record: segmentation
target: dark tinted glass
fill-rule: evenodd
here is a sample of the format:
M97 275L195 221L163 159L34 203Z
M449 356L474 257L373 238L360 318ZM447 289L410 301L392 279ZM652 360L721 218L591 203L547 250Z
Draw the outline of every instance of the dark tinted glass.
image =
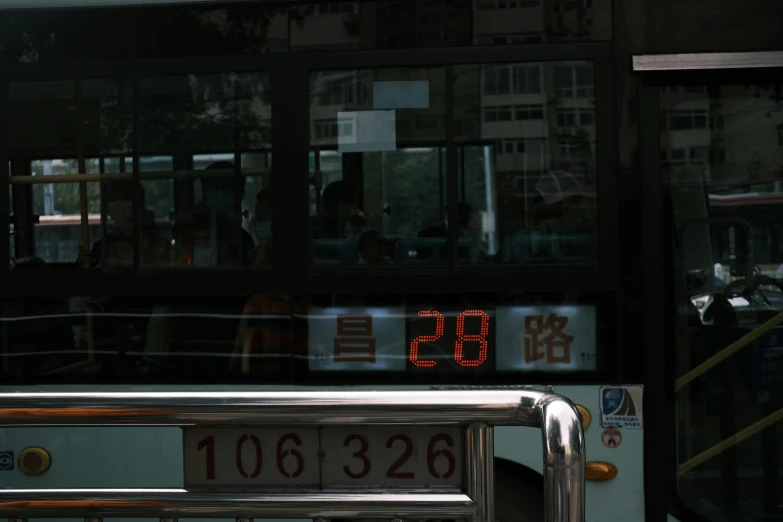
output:
M52 9L5 11L0 14L0 60L9 63L42 63L72 61L111 61L140 58L236 55L287 51L288 43L288 18L286 9L262 6L254 1L220 8L192 5L116 7L100 9Z
M462 46L486 46L575 41L608 40L611 36L610 0L408 0L318 4L291 8L291 51L424 48Z
M783 301L783 183L783 113L780 109L781 78L779 72L772 82L762 85L732 85L686 86L661 89L658 102L661 110L660 167L669 202L673 257L674 334L677 404L677 490L683 503L706 519L725 521L761 520L778 516L783 498L778 474L783 467L783 439L780 435L783 400Z
M596 261L596 145L595 100L592 62L580 61L458 65L447 72L444 68L372 69L316 72L311 75L310 133L312 181L310 192L310 229L314 263L324 265L444 265L450 263L449 234L456 229L456 259L459 264L578 264ZM451 181L457 188L457 203L453 213L448 212L447 187ZM448 126L452 127L455 155L449 157ZM451 96L452 114L447 118L447 95Z
M611 342L611 325L601 320L607 303L592 295L567 299L562 295L523 296L506 294L365 296L359 295L283 295L259 294L248 297L135 300L81 297L5 302L2 311L3 337L0 377L4 383L70 382L75 383L268 383L313 384L319 382L338 384L359 383L518 383L522 376L541 372L556 373L593 372L604 368L604 355L599 347ZM46 265L20 264L15 270L46 270Z

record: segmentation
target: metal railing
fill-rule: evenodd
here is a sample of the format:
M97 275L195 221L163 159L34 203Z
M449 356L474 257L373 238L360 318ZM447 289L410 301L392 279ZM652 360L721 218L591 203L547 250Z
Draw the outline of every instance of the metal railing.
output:
M464 428L464 492L395 491L374 489L267 494L194 492L183 489L24 489L0 490L0 515L13 518L42 517L82 517L93 520L103 517L152 517L166 519L181 517L335 518L468 518L478 522L494 522L493 497L494 458L493 425L540 427L543 443L544 513L546 522L584 522L584 437L578 411L567 398L551 393L522 390L418 391L395 391L198 392L17 393L0 393L0 427L82 426L180 426L295 425L322 426L349 425L423 425L460 426Z

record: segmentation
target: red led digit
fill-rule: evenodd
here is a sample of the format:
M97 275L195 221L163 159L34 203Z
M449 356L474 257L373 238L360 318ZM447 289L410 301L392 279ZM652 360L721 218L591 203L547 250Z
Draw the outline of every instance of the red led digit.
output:
M436 326L434 335L422 335L415 338L410 344L409 359L411 363L418 367L433 367L437 364L435 360L419 360L418 355L420 342L435 342L443 336L445 320L443 315L437 311L433 310L422 310L417 313L421 317L436 317Z
M464 367L478 367L486 361L488 348L488 343L487 336L489 332L489 315L482 310L474 309L464 311L458 316L456 329L457 339L455 343L455 349L454 358L457 363ZM479 354L478 359L463 359L463 344L466 342L475 342L479 343ZM480 334L465 334L465 317L481 317Z

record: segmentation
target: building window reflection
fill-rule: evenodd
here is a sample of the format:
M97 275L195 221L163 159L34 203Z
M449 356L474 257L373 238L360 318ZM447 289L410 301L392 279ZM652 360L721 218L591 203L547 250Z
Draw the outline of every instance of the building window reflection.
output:
M555 95L564 98L592 98L594 94L592 71L591 67L579 64L572 65L558 65L553 68L554 79Z
M513 65L491 66L485 69L483 74L485 95L522 94L541 93L541 64L526 64L524 65Z
M592 109L570 108L566 108L562 109L558 109L556 114L558 126L579 126L594 125L594 112Z

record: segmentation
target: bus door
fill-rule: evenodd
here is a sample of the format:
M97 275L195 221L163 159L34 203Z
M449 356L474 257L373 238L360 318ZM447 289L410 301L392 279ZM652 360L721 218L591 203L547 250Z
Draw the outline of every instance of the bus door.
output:
M783 314L783 254L781 233L783 194L783 63L780 53L730 53L713 55L636 56L633 67L642 74L650 107L644 112L658 117L648 123L650 133L648 158L658 158L657 164L645 165L646 173L663 184L661 207L664 234L669 298L673 353L669 353L674 374L676 445L675 493L671 508L682 521L696 515L713 521L774 519L783 516Z

